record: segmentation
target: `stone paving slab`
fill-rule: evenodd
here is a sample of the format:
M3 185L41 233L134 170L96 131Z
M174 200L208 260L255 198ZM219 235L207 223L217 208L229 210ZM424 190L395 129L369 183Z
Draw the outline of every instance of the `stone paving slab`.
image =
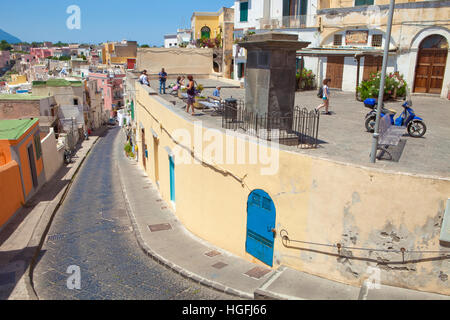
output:
M380 285L381 286L377 289L368 290L364 285L361 291L360 298L362 300L450 300L450 296L448 296L430 293L411 290L402 288L394 287L390 286Z
M275 299L298 300L357 300L360 292L360 288L347 285L304 273L286 267L282 267L262 287L255 292L255 298L260 299Z

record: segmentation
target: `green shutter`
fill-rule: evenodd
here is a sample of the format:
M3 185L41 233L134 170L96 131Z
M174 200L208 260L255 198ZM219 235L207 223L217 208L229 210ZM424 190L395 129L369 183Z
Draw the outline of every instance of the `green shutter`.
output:
M374 0L355 0L355 6L365 6L372 5L374 4Z
M241 2L240 5L240 21L243 22L247 22L248 20L248 2Z
M283 16L290 16L290 0L283 0Z
M210 39L210 32L208 31L202 31L201 34L201 38L204 39Z
M131 101L131 116L133 121L135 120L134 109L134 101Z
M35 135L34 136L34 140L36 156L37 160L40 159L40 158L42 154L41 143L39 134Z
M303 15L307 15L307 6L308 0L301 0L300 5L300 13L298 14Z
M238 77L241 78L244 76L244 65L246 64L242 63L239 63L238 66Z

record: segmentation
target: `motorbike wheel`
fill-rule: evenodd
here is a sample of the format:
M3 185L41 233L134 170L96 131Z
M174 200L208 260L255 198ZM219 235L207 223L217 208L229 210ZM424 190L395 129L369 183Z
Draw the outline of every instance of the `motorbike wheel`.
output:
M365 122L365 126L367 131L373 133L374 131L375 126L376 118L375 116L371 116L367 118Z
M412 137L417 138L421 137L426 133L427 129L427 128L424 122L419 120L414 120L416 121L412 121L408 124L407 131L408 129L408 134Z

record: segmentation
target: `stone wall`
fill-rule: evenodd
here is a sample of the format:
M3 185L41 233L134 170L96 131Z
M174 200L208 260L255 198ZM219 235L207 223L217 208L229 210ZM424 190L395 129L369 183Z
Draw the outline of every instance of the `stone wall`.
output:
M57 141L54 133L53 128L50 128L50 132L45 138L41 140L42 152L45 172L46 180L47 182L51 180L61 167L63 165L64 157L64 147L57 149Z
M141 71L145 69L150 74L156 74L160 72L161 68L165 68L166 72L169 74L211 74L213 70L213 53L212 49L198 49L176 48L167 49L165 48L138 48L137 65L137 70Z

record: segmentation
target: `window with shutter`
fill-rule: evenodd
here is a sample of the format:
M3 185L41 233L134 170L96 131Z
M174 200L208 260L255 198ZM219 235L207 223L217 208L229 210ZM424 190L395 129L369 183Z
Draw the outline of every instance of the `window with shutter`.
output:
M34 142L35 146L36 158L37 160L41 158L42 153L41 144L39 133L35 135L34 136Z
M374 5L374 0L355 0L355 6L363 6Z
M241 2L240 5L240 22L247 22L248 20L248 2Z

